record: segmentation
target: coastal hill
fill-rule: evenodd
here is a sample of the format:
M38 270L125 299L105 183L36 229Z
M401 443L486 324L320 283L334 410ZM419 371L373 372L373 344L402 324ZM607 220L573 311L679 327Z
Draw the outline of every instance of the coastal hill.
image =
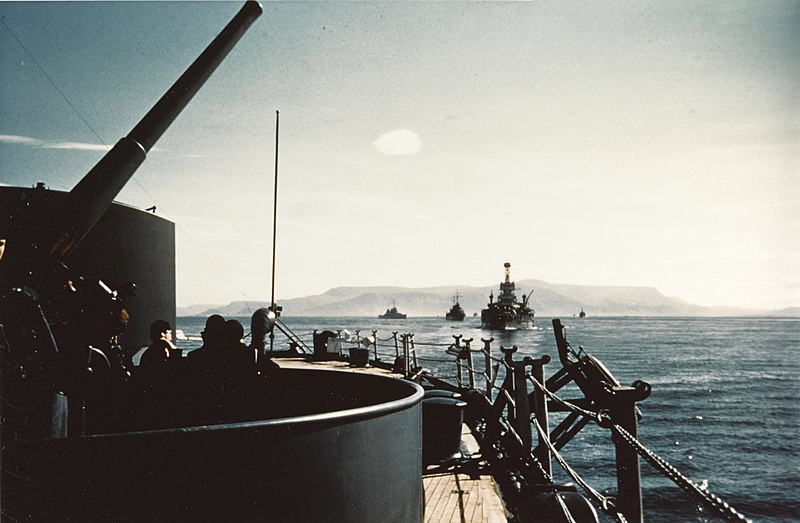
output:
M516 282L516 293L519 301L533 289L533 296L529 302L539 316L548 317L577 315L582 308L590 316L798 316L799 312L797 308L780 311L770 311L724 307L706 307L692 304L680 299L667 297L652 287L601 286L553 284L538 280L522 280ZM320 295L278 300L278 304L283 307L283 316L301 316L376 317L394 304L402 312L411 317L429 317L444 316L452 304L457 291L460 303L469 317L480 312L488 303L490 291L497 297L499 284L481 287L461 286L448 286L417 288L378 286L372 287L339 287L331 289ZM264 301L252 302L236 301L226 305L207 305L178 308L178 316L205 316L215 313L231 316L249 316L256 308L268 306Z

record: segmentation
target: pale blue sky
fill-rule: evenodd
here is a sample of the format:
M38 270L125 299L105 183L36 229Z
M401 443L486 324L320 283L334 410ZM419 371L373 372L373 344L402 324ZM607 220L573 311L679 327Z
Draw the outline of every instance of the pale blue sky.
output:
M556 2L266 2L265 12L153 150L119 200L142 208L157 204L159 214L177 222L178 304L269 298L275 110L281 110L277 298L299 297L344 285L494 285L502 279L502 262L511 261L514 279L538 278L555 283L654 286L664 293L699 304L775 308L800 305L800 137L798 99L800 72L800 2ZM34 3L0 2L0 33L0 182L30 186L41 180L54 189L69 190L103 154L99 147L122 138L237 11L240 2L101 2Z

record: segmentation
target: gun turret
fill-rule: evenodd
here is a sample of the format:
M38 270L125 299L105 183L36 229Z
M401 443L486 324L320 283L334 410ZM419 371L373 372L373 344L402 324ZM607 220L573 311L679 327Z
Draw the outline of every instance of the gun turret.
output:
M98 428L102 423L102 406L91 412L92 408L109 399L103 391L114 386L105 376L124 381L124 363L113 358L120 355L116 339L125 327L129 316L123 307L124 289L112 290L97 278L83 278L65 266L65 260L91 231L144 160L147 154L261 13L261 6L255 1L248 1L222 31L140 121L76 185L64 199L64 204L47 218L14 224L19 244L9 243L10 256L4 258L0 281L0 379L4 401L0 408L2 439L12 441L19 438L61 436L65 435L66 404L70 396L84 400L84 421L76 424L79 434L85 430L84 423L94 415ZM70 419L70 433L76 423Z

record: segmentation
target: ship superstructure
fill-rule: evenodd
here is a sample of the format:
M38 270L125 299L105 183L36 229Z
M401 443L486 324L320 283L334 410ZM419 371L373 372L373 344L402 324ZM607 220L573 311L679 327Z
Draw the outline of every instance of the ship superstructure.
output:
M531 293L522 296L522 302L517 301L515 290L515 283L511 281L510 270L511 264L507 261L504 265L505 271L504 281L500 285L500 291L495 302L493 293L490 293L489 302L486 309L482 310L481 319L483 328L495 330L507 330L532 329L534 325L534 311L528 305Z

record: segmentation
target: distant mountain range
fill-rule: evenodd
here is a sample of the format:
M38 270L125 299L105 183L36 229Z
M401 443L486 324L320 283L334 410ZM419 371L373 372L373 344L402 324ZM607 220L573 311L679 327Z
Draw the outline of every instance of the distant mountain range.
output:
M583 309L589 317L594 316L761 316L800 317L800 306L776 311L727 307L706 307L692 304L680 299L665 296L653 287L632 287L553 284L539 280L523 280L516 282L516 293L519 300L533 290L533 296L530 301L537 314L544 317L567 317L576 315ZM478 287L464 286L448 286L421 288L389 287L339 287L331 289L320 295L280 300L278 304L283 307L283 316L376 317L393 305L410 317L443 317L453 303L454 295L458 293L460 303L468 315L479 314L488 302L490 293L498 294L499 285ZM255 309L268 306L268 302L262 301L252 302L236 301L225 305L196 305L178 308L177 316L206 316L216 313L226 316L249 316Z

